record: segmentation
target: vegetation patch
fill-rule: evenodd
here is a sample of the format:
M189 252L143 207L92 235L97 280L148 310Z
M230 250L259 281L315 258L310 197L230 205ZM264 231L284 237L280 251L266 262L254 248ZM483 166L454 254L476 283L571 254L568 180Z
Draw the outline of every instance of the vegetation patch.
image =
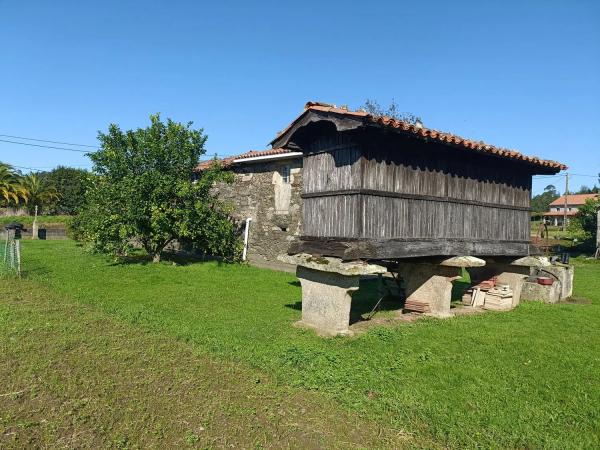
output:
M291 326L300 318L301 291L295 276L241 265L228 265L215 262L172 265L169 260L159 264L117 263L102 256L85 253L72 242L24 242L25 267L30 278L45 282L53 291L86 305L91 305L139 328L181 340L197 352L233 364L241 363L271 377L278 385L313 391L327 399L336 401L346 412L360 415L365 422L399 430L431 446L461 447L597 448L600 444L600 361L597 350L600 346L600 263L576 260L575 297L590 299L590 304L563 303L555 305L527 302L510 312L463 316L445 320L426 319L412 323L400 323L388 328L374 328L355 338L320 339L312 332ZM368 299L359 297L356 306L368 311L372 305L359 306Z
M73 301L38 282L11 280L0 285L0 448L377 448L398 448L416 444L415 439L366 421L319 394L278 385L272 377L243 364L216 359L200 352L198 346L176 340L169 333L151 332L119 320L94 307Z

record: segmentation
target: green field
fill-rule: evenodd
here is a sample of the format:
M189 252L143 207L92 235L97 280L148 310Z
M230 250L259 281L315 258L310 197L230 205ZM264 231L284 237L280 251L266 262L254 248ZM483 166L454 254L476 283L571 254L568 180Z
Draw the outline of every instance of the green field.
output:
M63 360L64 374L30 400L28 391L15 401L0 397L4 434L19 439L32 434L42 446L51 446L61 433L43 428L34 406L50 395L78 405L82 398L92 399L99 411L85 434L107 436L99 445L124 439L127 446L170 445L178 438L170 434L148 436L135 419L157 421L147 403L164 400L159 376L144 384L147 373L173 373L173 384L180 378L199 384L182 352L232 371L230 380L238 380L237 370L245 382L230 385L230 396L189 400L180 392L180 416L191 415L200 407L213 417L220 408L235 410L229 444L281 447L281 430L272 437L270 420L254 423L242 412L262 407L264 392L269 392L275 404L288 398L289 409L307 411L289 422L312 431L304 445L294 440L297 430L291 425L287 442L290 447L397 447L401 445L421 447L599 448L600 435L600 264L582 261L577 262L575 292L580 302L554 305L526 302L510 313L490 313L439 320L428 319L376 328L354 338L323 339L291 325L300 318L300 287L293 275L244 266L209 263L151 265L140 260L122 264L84 252L71 241L24 242L23 259L27 280L3 283L0 322L6 348L2 350L2 385L15 365L33 377L38 369L47 372L53 358L61 360L61 348L70 355L74 348L69 340L81 339L92 356L113 346L119 349L114 360L104 354L103 378L77 358ZM167 415L160 426L173 427L185 444L207 447L222 447L223 422L206 423L203 431L172 424ZM126 407L126 430L111 434L116 397L120 391L132 404ZM117 374L128 368L129 391L122 387ZM7 391L25 389L28 382L13 379ZM15 344L28 343L14 352L6 342L13 337ZM72 421L80 420L80 410L73 406ZM46 346L50 348L48 362L39 354ZM291 397L307 402L303 407L289 402ZM242 392L262 400L249 403ZM143 339L165 343L145 346ZM306 423L320 423L324 428L309 427ZM20 424L34 424L21 432ZM345 429L340 423L354 423Z

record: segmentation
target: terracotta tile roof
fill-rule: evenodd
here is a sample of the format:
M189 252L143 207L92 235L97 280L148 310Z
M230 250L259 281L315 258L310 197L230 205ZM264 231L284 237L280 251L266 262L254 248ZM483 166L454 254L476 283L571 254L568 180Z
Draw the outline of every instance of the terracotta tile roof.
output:
M543 214L543 216L554 217L554 216L558 217L562 217L565 215L564 211L550 211L552 212L547 212ZM568 217L573 216L574 216L578 213L575 211L567 211L566 214Z
M293 151L288 149L280 148L275 148L259 151L253 150L243 153L239 155L227 157L219 160L218 161L223 167L227 167L233 164L235 160L251 158L263 156L269 156L281 154L292 153ZM215 159L209 159L211 160L202 161L196 166L196 170L200 171L208 169L214 163Z
M567 205L583 205L588 199L592 199L597 198L600 194L571 194L567 196ZM565 196L561 196L550 204L550 206L564 206L565 202Z
M561 163L555 161L542 159L535 156L527 156L517 151L490 145L480 141L469 140L454 134L439 131L392 118L384 116L375 116L363 111L352 111L346 108L324 103L310 101L305 106L305 111L278 135L284 134L302 117L309 111L315 111L331 113L338 115L349 116L364 120L366 122L379 125L385 127L403 131L421 138L435 141L449 145L459 146L467 149L531 163L537 165L559 170L566 170L567 166Z

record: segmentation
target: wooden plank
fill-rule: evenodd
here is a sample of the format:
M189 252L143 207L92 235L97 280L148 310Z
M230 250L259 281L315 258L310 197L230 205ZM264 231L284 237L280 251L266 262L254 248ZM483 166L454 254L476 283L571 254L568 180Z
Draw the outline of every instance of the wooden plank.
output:
M316 192L309 192L301 194L302 199L315 198L319 198L333 196L360 195L364 195L397 198L420 200L435 202L442 202L455 203L463 205L472 205L531 212L531 207L509 205L503 204L493 203L475 200L467 200L462 198L452 197L442 197L419 194L413 194L398 192L392 192L380 190L366 189L341 189L337 190L328 190Z
M307 253L318 255L336 257L346 260L363 259L392 259L439 256L458 256L462 255L479 256L524 256L529 254L529 241L499 241L470 239L466 240L458 239L361 239L351 240L340 238L309 239L305 237L293 243L288 251L290 254Z

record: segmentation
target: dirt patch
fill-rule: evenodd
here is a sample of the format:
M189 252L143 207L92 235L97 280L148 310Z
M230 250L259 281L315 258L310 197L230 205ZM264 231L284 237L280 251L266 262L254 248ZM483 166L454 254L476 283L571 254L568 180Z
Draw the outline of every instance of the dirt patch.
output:
M575 304L585 305L589 305L593 302L589 299L581 297L570 297L570 298L564 300L559 302L560 303Z

